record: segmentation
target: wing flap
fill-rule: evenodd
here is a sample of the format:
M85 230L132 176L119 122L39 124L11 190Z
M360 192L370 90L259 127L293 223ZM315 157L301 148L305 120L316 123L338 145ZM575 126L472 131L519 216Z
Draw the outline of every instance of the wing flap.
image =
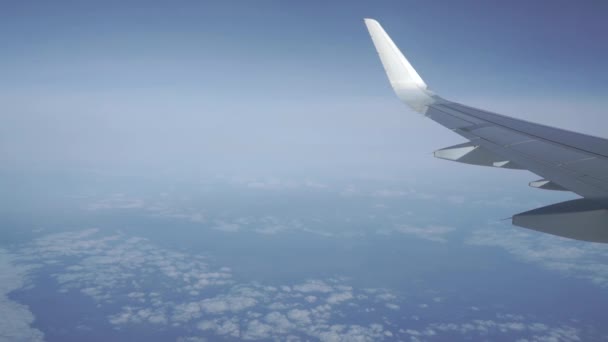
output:
M484 148L469 141L468 143L460 144L438 150L434 152L434 157L447 160L468 164L513 169L523 169L514 163L504 159L504 158L491 152Z
M594 242L608 243L608 230L606 224L608 221L608 204L605 200L601 201L585 199L578 199L559 203L521 213L513 216L512 221L514 225L555 235L573 239Z

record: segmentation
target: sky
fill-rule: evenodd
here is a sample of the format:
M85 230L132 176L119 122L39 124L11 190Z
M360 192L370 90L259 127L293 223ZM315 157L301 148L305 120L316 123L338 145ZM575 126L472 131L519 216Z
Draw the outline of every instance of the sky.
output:
M5 167L20 169L102 169L110 173L140 174L151 171L164 175L309 176L325 178L364 177L389 178L441 173L445 163L429 157L433 150L462 142L461 138L416 115L397 100L389 86L362 20L366 17L378 19L432 89L446 98L534 121L602 136L607 123L602 100L606 91L608 47L600 41L608 26L603 17L608 5L603 2L539 1L380 2L188 1L113 1L98 3L71 1L4 2L0 16L0 74L0 163ZM456 167L454 173L490 179L495 174Z
M394 96L362 19L377 18L432 90L448 99L519 118L605 137L608 120L605 113L608 49L602 38L608 30L608 3L599 1L108 1L6 1L0 4L0 305L0 340L96 341L171 340L192 342L239 339L272 340L371 340L448 341L485 339L495 341L587 341L606 340L605 309L608 304L608 245L571 240L512 226L507 216L576 197L570 193L531 189L526 183L540 178L528 172L470 166L432 158L432 151L464 142L463 138L411 111Z

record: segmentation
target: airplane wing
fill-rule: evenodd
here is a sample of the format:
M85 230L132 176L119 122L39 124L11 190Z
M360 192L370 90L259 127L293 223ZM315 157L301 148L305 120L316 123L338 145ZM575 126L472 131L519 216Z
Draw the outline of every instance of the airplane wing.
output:
M502 168L529 170L543 178L528 185L540 189L570 191L583 197L514 215L511 222L515 225L565 237L581 240L608 243L608 140L583 134L533 123L486 111L447 100L433 93L376 20L364 19L392 87L399 98L413 109L465 138L468 142L434 151L435 157L464 163Z

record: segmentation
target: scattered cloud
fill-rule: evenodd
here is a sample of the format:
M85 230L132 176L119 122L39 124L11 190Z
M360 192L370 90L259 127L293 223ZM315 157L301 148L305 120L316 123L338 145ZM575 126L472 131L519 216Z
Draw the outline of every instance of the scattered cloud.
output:
M93 201L84 207L88 210L96 211L103 210L140 210L152 216L157 217L182 220L198 224L202 224L210 229L221 231L227 233L248 232L252 232L265 235L273 235L286 232L301 231L324 236L333 236L333 234L309 228L303 224L300 220L294 219L282 219L278 217L270 215L255 217L242 217L235 219L215 218L211 218L201 210L193 209L178 209L171 205L169 201L163 200L162 198L154 201L137 198L131 198L123 194L115 194L106 198ZM305 183L310 187L322 188L322 184L312 183Z
M504 249L523 261L538 265L546 269L559 272L575 277L589 280L603 287L608 287L608 266L605 259L608 254L608 245L577 241L547 234L539 233L504 225L497 226L475 231L465 242L471 245L484 246L496 246Z
M396 304L391 303L387 303L386 306L388 308L394 310L399 310L400 308L400 306Z
M129 196L123 193L114 194L104 198L92 199L85 208L92 211L109 210L134 210L146 215L155 217L180 220L200 225L205 228L228 233L255 233L263 235L273 235L297 232L303 232L323 237L342 238L362 237L370 234L396 232L410 235L436 242L445 242L445 235L454 228L440 226L416 227L405 223L415 219L411 211L393 215L389 218L398 226L392 228L379 230L359 225L352 229L356 222L364 222L386 224L378 213L378 207L388 208L387 203L377 203L397 200L404 198L411 200L444 200L431 194L423 193L409 187L403 187L396 189L379 189L367 186L359 188L351 184L341 189L329 187L314 181L295 182L269 178L264 180L240 180L235 183L239 186L266 190L307 188L316 189L326 189L332 196L364 198L375 198L374 202L368 206L369 213L365 216L365 212L357 213L358 217L354 220L350 211L337 219L343 221L343 225L327 225L318 218L310 215L291 217L287 214L281 217L273 214L251 216L241 215L237 212L227 212L215 213L206 208L197 208L198 204L190 199L163 194L156 197L144 199L136 196ZM461 197L446 199L453 202L463 201ZM349 229L336 228L328 230L328 227L348 227ZM376 227L379 225L375 224L368 227ZM354 199L346 198L347 202Z
M327 302L330 304L337 304L342 302L347 301L353 298L353 294L349 290L344 292L333 293L327 298Z
M519 315L507 315L494 319L475 319L468 321L457 323L432 323L421 329L402 329L399 331L410 337L410 341L442 341L447 339L446 338L459 339L463 338L458 336L465 336L467 340L491 340L506 339L521 342L547 342L551 341L560 342L577 342L585 340L580 330L568 325L563 325L551 326L544 323L536 322Z
M221 231L226 232L232 233L237 232L241 229L241 225L234 223L230 223L222 221L216 221L212 228L213 229Z
M86 209L91 210L123 209L140 209L145 207L145 202L143 199L135 198L130 197L122 193L117 193L109 196L109 197L94 201L85 206Z
M302 284L300 284L293 286L293 290L305 293L316 292L323 293L327 293L332 292L333 288L325 282L320 280L310 280Z
M399 190L395 190L381 189L383 190L378 190L371 193L372 197L386 198L403 197L405 196L409 193L404 191Z
M241 333L239 320L236 317L231 319L220 318L211 320L204 320L198 323L197 326L200 330L207 331L211 331L218 335L223 336L228 336L237 338L241 337Z
M8 298L8 294L13 291L21 288L25 285L27 273L31 268L19 265L15 263L15 258L10 252L0 248L0 340L5 341L44 341L44 334L39 330L32 327L34 320L34 316L25 305L13 301Z
M342 279L311 279L299 283L274 286L255 283L238 283L234 281L231 268L210 265L205 257L193 255L157 247L146 239L126 236L122 233L108 234L93 228L84 231L53 234L40 238L20 249L16 255L20 263L40 264L40 269L52 264L52 277L56 282L60 293L83 295L92 298L105 313L109 311L107 321L119 330L134 325L150 325L163 329L188 328L206 334L250 340L267 339L291 340L314 339L325 341L377 341L393 334L382 319L373 315L368 317L369 322L356 324L344 323L344 314L359 311L364 314L371 304L377 311L398 309L399 296L384 289L355 289ZM182 336L181 341L197 341L198 336ZM11 288L23 286L17 282ZM27 324L31 323L32 317L28 316Z
M3 295L0 307L5 317L11 317L12 327L5 321L0 323L3 332L14 332L14 340L42 340L42 333L30 327L34 317L24 306L8 301L5 294L23 286L30 268L15 269L15 265L27 263L38 266L38 271L49 265L60 292L80 294L91 298L108 314L107 321L118 329L128 329L134 325L149 325L158 329L176 329L190 331L193 336L181 336L178 341L188 342L214 340L221 337L248 340L272 340L369 341L392 340L428 341L464 338L489 340L506 339L525 342L586 340L585 331L567 324L551 324L521 315L499 314L492 319L482 318L456 322L429 322L421 326L423 314L399 318L395 314L405 308L422 312L432 309L426 304L407 303L402 297L387 289L373 288L357 289L341 278L311 279L296 283L276 285L235 282L231 268L212 265L207 258L157 247L148 240L121 234L108 234L95 229L82 231L53 234L38 239L10 255L0 250L1 287ZM571 262L590 253L586 248L570 246L566 249L538 251L523 249L532 261L548 259ZM497 244L511 246L522 241L507 243L493 235L477 232L469 242L473 244ZM476 316L486 311L467 305L467 311ZM442 303L443 298L434 293L428 300ZM344 319L351 316L357 317L355 322ZM602 250L589 247L596 254Z
M192 336L186 337L182 336L177 338L176 342L207 342L207 339L203 338L205 337Z
M419 227L407 225L399 225L389 229L384 229L377 231L382 234L399 233L413 236L418 238L427 240L435 242L447 242L447 235L455 230L454 228L445 226L433 226Z
M279 178L249 179L237 179L231 179L230 181L239 185L245 185L247 188L265 190L282 190L305 189L311 189L316 190L327 189L328 185L322 183L317 181L311 180L298 181L281 179Z

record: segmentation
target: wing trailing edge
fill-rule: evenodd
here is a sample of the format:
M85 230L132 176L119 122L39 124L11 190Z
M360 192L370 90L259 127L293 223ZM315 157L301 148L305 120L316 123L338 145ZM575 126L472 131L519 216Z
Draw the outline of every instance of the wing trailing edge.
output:
M586 199L582 198L558 203L521 213L513 216L511 221L514 225L567 238L591 242L608 243L608 231L607 227L608 217L608 200Z
M440 149L433 153L436 158L468 164L512 169L525 169L511 162L472 142L468 142L466 143L460 144Z

